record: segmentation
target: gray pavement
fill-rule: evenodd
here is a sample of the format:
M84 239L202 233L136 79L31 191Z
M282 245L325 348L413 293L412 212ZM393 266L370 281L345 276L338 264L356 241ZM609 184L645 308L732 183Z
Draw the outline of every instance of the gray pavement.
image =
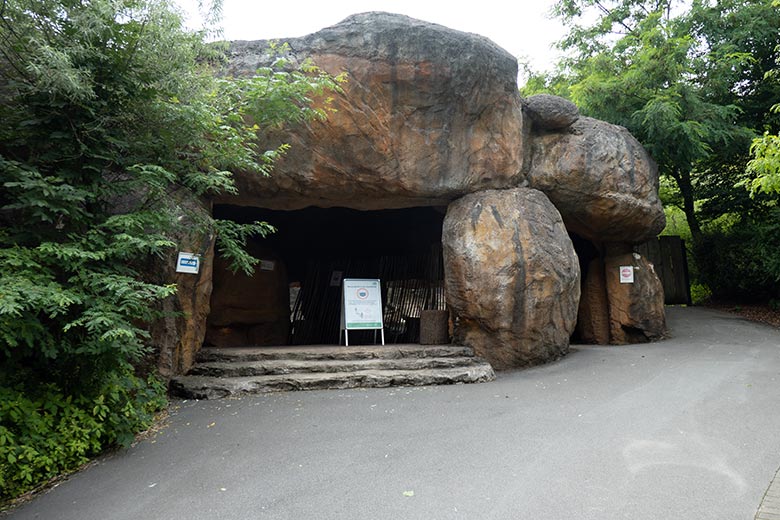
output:
M154 437L104 460L9 515L13 519L103 520L110 519L492 519L753 519L780 464L780 331L717 312L694 308L671 308L667 311L673 339L653 344L622 347L577 347L560 362L532 369L501 373L493 383L436 387L322 391L275 394L229 400L174 403L169 426Z

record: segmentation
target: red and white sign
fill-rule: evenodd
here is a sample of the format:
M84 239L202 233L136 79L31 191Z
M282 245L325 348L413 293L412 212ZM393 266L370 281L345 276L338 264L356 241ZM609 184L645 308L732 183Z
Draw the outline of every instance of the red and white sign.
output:
M620 283L634 283L634 266L619 266L620 279Z

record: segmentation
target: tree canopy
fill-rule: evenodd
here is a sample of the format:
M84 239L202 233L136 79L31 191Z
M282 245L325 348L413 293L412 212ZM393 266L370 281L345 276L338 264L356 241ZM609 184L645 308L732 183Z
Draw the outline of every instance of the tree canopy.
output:
M780 117L769 109L780 99L780 84L772 73L780 56L780 14L776 0L694 0L685 2L669 0L558 0L552 12L572 29L559 44L567 53L554 74L532 76L522 91L525 95L545 91L573 99L583 113L627 127L649 151L659 165L661 175L673 181L663 183L662 194L668 207L679 206L685 215L698 265L706 270L719 252L713 249L712 235L746 223L766 228L776 214L777 196L765 193L751 198L749 192L736 184L771 186L773 137L780 128ZM758 271L769 273L762 281L770 286L780 281L780 271L765 263ZM748 165L751 141L765 132L767 136L754 142L755 160Z
M113 442L125 443L148 418L149 404L160 397L160 386L136 377L133 367L149 350L149 335L144 325L159 316L156 303L174 294L175 286L153 283L143 276L143 265L173 247L172 232L188 207L179 202L236 190L230 172L240 170L266 175L285 148L263 149L258 134L282 123L326 117L327 103L312 104L338 88L338 81L309 64L294 69L280 62L249 77L233 78L220 75L224 45L204 43L203 34L184 31L180 17L167 0L0 0L0 191L0 471L0 486L5 494L19 491ZM238 268L250 271L255 260L243 251L241 242L252 233L266 234L272 228L264 223L241 225L200 216L189 220L204 233L217 233L219 246ZM67 432L76 441L57 440L71 449L57 458L44 444ZM51 431L34 433L41 426Z

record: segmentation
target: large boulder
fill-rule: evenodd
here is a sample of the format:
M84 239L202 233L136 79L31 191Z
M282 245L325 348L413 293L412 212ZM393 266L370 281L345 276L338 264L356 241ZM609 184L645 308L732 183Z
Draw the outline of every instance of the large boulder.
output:
M630 244L607 244L604 260L606 285L609 302L609 318L611 343L618 344L639 343L658 340L664 338L667 332L665 317L664 297L662 284L655 271L653 264L644 257L634 251ZM634 283L621 283L620 274L621 267L628 267L634 271Z
M581 117L564 131L538 133L533 136L531 166L527 176L530 186L545 192L560 212L568 229L590 240L601 242L622 242L641 243L658 234L665 226L665 218L658 194L658 178L657 167L641 144L624 128L591 118Z
M456 319L455 340L472 347L498 369L531 365L559 358L567 353L570 337L575 326L580 292L579 265L573 246L557 210L541 192L524 188L507 190L491 190L468 195L452 203L449 207L444 221L443 239L447 301Z
M528 97L524 101L524 109L531 119L535 129L550 130L554 130L566 128L575 122L579 117L579 111L574 103L561 97L547 94L539 94Z
M303 38L285 40L290 48L287 58L294 63L308 58L330 74L348 73L344 92L336 96L327 122L315 122L293 128L279 139L292 145L288 154L278 163L271 178L237 173L240 195L229 202L278 209L296 209L311 205L377 209L444 204L464 194L485 189L518 185L522 180L524 128L520 99L516 84L517 60L488 39L393 13L368 13L351 16L340 23ZM230 49L230 72L235 75L247 74L271 62L266 41L232 42Z

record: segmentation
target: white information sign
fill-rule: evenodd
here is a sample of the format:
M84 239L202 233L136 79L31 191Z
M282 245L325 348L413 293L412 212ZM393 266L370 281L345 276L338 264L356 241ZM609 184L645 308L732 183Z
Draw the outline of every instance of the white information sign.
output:
M633 284L634 282L634 266L619 266L620 279L620 283L624 283Z
M261 270L266 271L273 271L275 267L275 262L270 260L260 260L259 265Z
M187 252L179 252L178 255L176 267L176 272L181 273L198 274L200 263L200 255Z
M348 330L382 330L382 344L384 344L381 292L380 279L345 279L343 281L341 323L341 329L345 331L346 344L348 345Z

